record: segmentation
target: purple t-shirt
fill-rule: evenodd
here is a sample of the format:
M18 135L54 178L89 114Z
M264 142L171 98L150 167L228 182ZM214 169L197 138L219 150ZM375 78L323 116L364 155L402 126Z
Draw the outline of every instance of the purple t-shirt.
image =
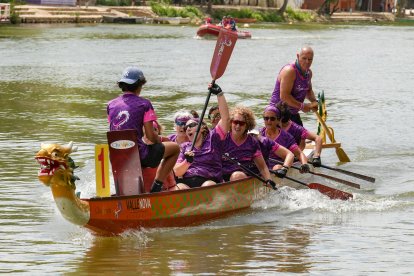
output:
M308 73L305 77L300 73L298 68L295 65L295 63L285 65L282 69L287 66L291 66L295 70L296 76L292 89L291 94L296 100L302 103L304 102L307 93L312 86L311 82L312 74ZM270 104L275 105L281 101L280 94L280 81L277 79L273 93L270 100ZM292 114L298 114L299 109L289 106L289 109Z
M293 152L294 151L300 147L296 144L295 140L292 135L291 135L282 129L278 129L280 130L279 135L273 140L277 143L283 146ZM271 152L269 156L270 158L279 160L280 161L284 161L273 152ZM265 127L260 130L261 135L266 136L266 129ZM270 165L273 166L278 163L270 161Z
M177 138L177 135L175 134L171 134L167 136L170 141L172 142L176 142Z
M280 146L279 144L265 136L259 135L258 139L262 154L265 161L268 167L270 168L272 167L271 164L275 162L273 162L271 163L269 159L271 153L274 153Z
M217 182L222 182L222 144L225 137L224 131L217 125L214 129L210 130L209 134L204 140L200 149L194 147L193 151L194 153L194 158L192 163L183 176L184 178L187 177L199 176L210 179ZM181 145L181 151L176 163L182 163L185 159L184 153L190 150L193 142L186 142Z
M137 143L138 143L141 161L148 155L148 146L142 141L143 133L143 128L144 122L155 121L157 117L150 101L134 94L130 92L125 92L125 93L110 101L107 106L108 121L110 125L110 130L117 130L134 129L137 131L138 139Z
M260 148L259 142L255 138L250 135L247 135L246 139L239 144L236 143L233 139L231 132L226 135L223 146L223 151L229 154L230 158L233 158L238 161L242 165L247 167L250 169L255 169L255 164L253 160L257 157L262 155ZM236 171L244 171L236 164L224 158L223 163L223 174L230 174Z
M291 120L286 131L294 137L295 141L299 146L300 144L302 139L304 139L307 137L308 131L304 127L299 125L292 121Z

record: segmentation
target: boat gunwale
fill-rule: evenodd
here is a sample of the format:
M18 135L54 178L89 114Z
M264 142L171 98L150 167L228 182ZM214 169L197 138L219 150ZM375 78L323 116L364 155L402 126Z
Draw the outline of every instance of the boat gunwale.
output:
M116 195L108 197L97 197L85 198L81 198L81 200L88 201L98 201L113 200L117 200L135 198L152 197L167 196L172 194L189 193L202 190L217 189L221 187L230 185L234 185L240 182L247 181L251 180L254 177L250 176L249 177L237 180L220 183L214 184L216 185L206 186L196 187L188 189L177 190L171 191L164 191L157 193L145 193L134 195L127 195L123 196L123 195L120 196ZM252 183L247 183L250 184ZM263 184L265 187L264 183Z

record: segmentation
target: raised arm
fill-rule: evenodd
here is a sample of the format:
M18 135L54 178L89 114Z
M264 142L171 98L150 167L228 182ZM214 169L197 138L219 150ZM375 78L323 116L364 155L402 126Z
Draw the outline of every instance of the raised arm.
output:
M217 84L212 85L211 83L209 86L211 93L217 95L218 105L221 118L217 125L219 125L222 130L226 133L230 130L230 118L228 105L223 91L221 89Z

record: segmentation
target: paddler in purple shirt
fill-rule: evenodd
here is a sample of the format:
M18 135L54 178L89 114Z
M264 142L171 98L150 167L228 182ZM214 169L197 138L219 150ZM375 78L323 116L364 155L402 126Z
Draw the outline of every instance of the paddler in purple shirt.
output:
M210 84L209 89L211 93L217 95L218 105L220 110L221 118L217 125L211 131L203 121L192 151L192 142L188 142L181 145L181 151L174 169L175 174L177 178L177 183L183 183L192 188L203 186L215 185L217 183L222 182L222 142L225 138L225 135L228 131L230 126L228 106L221 88L216 84ZM199 123L199 119L194 118L187 121L185 128L186 133L190 141L193 141Z
M158 167L154 182L151 188L151 192L158 192L162 189L163 183L173 168L177 159L179 152L179 146L173 142L161 142L159 136L155 132L153 126L153 122L157 120L156 114L150 101L140 96L143 85L147 82L143 73L137 66L128 67L124 70L121 78L118 82L118 86L122 89L123 94L112 100L108 103L107 108L108 119L111 131L118 130L134 129L137 131L138 139L137 143L139 148L141 163L142 167ZM152 144L148 145L143 142L144 130L146 137Z
M314 132L310 131L290 120L290 115L291 117L290 111L286 103L279 102L276 107L281 113L281 127L287 132L293 136L300 149L303 151L306 145L305 140L307 139L315 142L315 145L313 157L313 161L312 163L314 167L321 167L321 158L320 158L322 147L322 138Z
M260 147L263 157L267 164L268 168L273 170L276 172L276 176L282 178L286 175L288 170L293 163L294 159L294 155L291 151L267 137L261 135L257 129L253 129L247 133L256 139L259 143ZM278 156L280 160L284 160L282 165L278 164L273 166L271 165L275 162L270 162L269 158L272 151L274 155Z
M225 158L223 161L223 177L225 181L232 181L245 178L249 174L242 169L245 167L256 174L257 168L263 179L272 187L276 187L276 185L271 178L267 164L263 157L259 141L254 136L248 135L248 131L253 129L256 124L254 114L248 107L238 106L232 109L230 116L231 128L230 133L227 133L223 146L223 150L229 157L239 162L242 166ZM287 149L284 149L285 151L284 157L287 157L285 161L285 166L288 168L293 164L293 154L289 154ZM271 149L275 152L282 153L283 149L281 147L278 152L279 145L274 144L275 146ZM280 177L284 177L286 175L277 175Z
M287 132L280 128L279 124L280 124L281 115L280 111L274 105L270 105L265 108L263 113L263 117L265 125L260 131L260 135L267 137L272 140L290 150L294 155L301 163L301 173L306 173L310 170L309 166L307 162L307 158L296 143L294 138ZM272 153L271 152L269 158L280 160L280 158ZM276 165L279 163L274 162L270 160L271 167Z
M275 105L279 102L282 101L288 104L291 112L291 120L300 125L303 125L302 121L299 114L299 111L307 112L312 111L316 111L318 107L318 104L312 88L312 84L311 80L312 76L312 72L310 69L313 59L314 53L311 47L303 47L297 55L297 59L294 63L286 65L280 70L270 101L270 105ZM306 97L311 103L303 103Z
M175 133L173 134L168 135L168 139L173 142L176 142L179 146L183 143L191 141L188 138L184 129L186 123L189 119L193 118L193 116L190 112L183 110L179 110L181 111L176 112L174 116L174 121L175 125L174 127Z

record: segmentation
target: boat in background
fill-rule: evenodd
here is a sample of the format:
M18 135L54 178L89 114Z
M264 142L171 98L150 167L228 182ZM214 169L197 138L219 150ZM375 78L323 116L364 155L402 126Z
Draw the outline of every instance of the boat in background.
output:
M218 36L221 28L223 28L224 27L213 24L204 24L200 26L197 31L197 35L200 37L209 36ZM242 30L238 30L237 32L238 38L243 39L248 39L252 37L251 32Z

